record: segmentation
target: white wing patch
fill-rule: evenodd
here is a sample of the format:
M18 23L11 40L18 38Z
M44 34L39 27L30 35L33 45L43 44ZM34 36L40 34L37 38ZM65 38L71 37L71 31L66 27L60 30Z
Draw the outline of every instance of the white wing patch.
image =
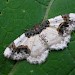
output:
M27 38L24 33L22 35L15 40L14 41L16 47L18 47L18 46L23 44L24 46L25 42L26 44Z
M75 21L75 14L74 13L70 13L69 17L71 18L69 19Z
M62 49L63 50L66 46L67 48L67 43L69 43L71 36L69 35L65 37L64 37L62 41L60 41L60 43L55 44L50 47L52 49L58 50Z
M49 46L53 46L51 45L58 43L59 41L59 44L62 39L62 37L60 37L56 29L57 28L53 28L49 27L47 28L40 33L42 34L40 34L45 41L46 39L46 41ZM57 41L56 39L57 37Z
M44 62L48 55L49 51L54 50L59 50L63 49L62 50L66 47L67 47L67 45L70 41L72 29L73 31L75 28L75 14L73 13L69 13L71 14L61 16L60 14L59 16L49 19L43 23L40 27L33 30L27 33L24 33L19 37L15 40L5 49L4 54L5 57L10 58L14 60L20 60L25 59L29 62L35 64L42 64L40 63Z
M58 16L54 18L48 19L50 23L50 27L51 26L58 28L58 27L60 24L60 23L64 22L64 21L61 15L59 16Z
M31 56L34 57L40 56L45 50L46 48L44 44L39 36L40 35L35 35L35 40L34 38L33 46L31 50L33 50L31 52Z

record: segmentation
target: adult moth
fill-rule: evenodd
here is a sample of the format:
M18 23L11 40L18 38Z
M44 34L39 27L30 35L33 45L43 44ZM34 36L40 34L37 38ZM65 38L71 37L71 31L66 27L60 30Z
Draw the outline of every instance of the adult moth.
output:
M71 36L71 32L75 29L75 14L73 13L69 13L71 14L60 15L56 17L49 19L41 23L40 25L29 31L24 33L10 44L5 50L4 52L4 56L11 59L16 60L20 60L25 59L29 62L35 64L39 63L37 64L39 64L43 62L44 62L48 55L49 51L53 50L57 50L64 49L70 41Z

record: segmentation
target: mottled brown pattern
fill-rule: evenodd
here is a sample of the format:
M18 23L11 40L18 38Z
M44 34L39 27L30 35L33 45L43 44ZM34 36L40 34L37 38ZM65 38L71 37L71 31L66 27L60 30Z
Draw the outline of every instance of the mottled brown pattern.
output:
M15 51L16 47L14 42L10 44L9 46L10 50L12 47Z
M63 35L63 34L66 29L66 27L68 27L69 26L67 22L62 22L57 29L57 30L59 34Z
M28 46L21 45L17 47L16 47L14 42L10 44L9 47L13 52L15 52L19 53L21 51L19 50L24 50L25 52L29 54L31 52L29 48L28 47Z
M62 19L63 17L64 22L61 23L57 29L58 33L63 35L63 34L66 29L66 27L70 26L67 24L70 22L69 18L69 14L64 14L66 15L62 15Z
M64 14L66 15L62 15L62 19L63 17L64 22L68 22L69 20L69 14Z
M26 46L22 45L19 46L15 48L17 49L14 49L18 52L20 52L20 50L25 50L23 51L27 53L25 54L30 54L31 51L30 50L26 44Z
M40 34L44 28L45 30L47 26L48 28L50 23L47 19L46 21L44 21L39 25L35 26L34 29L33 29L29 31L25 32L25 36L29 38L32 36L37 35L35 34Z

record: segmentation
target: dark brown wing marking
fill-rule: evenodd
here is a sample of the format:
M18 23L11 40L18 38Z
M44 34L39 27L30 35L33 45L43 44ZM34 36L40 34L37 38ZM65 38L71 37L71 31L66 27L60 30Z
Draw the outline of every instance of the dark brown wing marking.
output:
M16 47L14 42L10 44L9 46L10 50L12 47L15 51Z
M41 24L41 25L33 27L35 28L31 30L26 32L25 35L26 37L31 38L29 37L33 36L37 34L40 34L44 28L45 30L47 26L48 28L50 23L47 19L45 22L44 20Z
M62 17L64 21L64 22L61 23L57 29L57 31L60 33L58 34L62 34L63 36L63 34L66 29L66 27L70 26L68 25L69 21L69 14L64 14L66 15L62 15Z
M28 46L21 45L17 47L15 46L14 42L10 44L9 47L13 52L17 52L18 54L22 49L26 54L30 54L31 51L30 50L28 47Z
M66 15L62 15L62 19L63 17L64 22L68 22L69 20L69 14L64 14Z
M16 50L18 54L22 49L26 54L30 54L31 51L30 50L28 47L28 46L21 45L17 47Z
M64 23L61 23L57 29L57 30L59 33L59 34L63 35L63 34L66 29L66 27L68 27L69 26L67 22L62 22Z

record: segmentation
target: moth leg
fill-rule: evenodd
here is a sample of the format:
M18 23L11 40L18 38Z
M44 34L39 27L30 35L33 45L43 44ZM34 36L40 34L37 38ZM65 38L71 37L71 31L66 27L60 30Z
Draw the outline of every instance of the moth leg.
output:
M40 64L44 62L45 62L46 59L48 55L49 51L50 50L48 50L44 51L40 56L35 57L29 56L27 59L27 61L31 63L32 64Z
M60 43L55 44L51 46L50 47L51 50L58 50L62 49L63 50L66 46L67 48L67 45L70 41L71 36L69 35L65 37L64 38Z

